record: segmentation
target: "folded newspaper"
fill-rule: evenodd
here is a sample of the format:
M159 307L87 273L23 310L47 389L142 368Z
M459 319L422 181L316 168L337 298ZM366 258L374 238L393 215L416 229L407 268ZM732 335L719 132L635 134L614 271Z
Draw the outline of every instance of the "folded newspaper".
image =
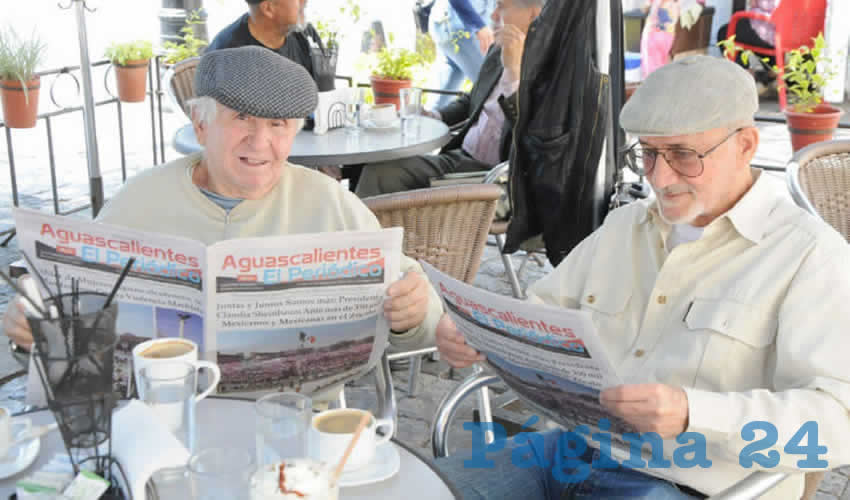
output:
M598 336L590 315L586 312L547 305L530 303L476 288L445 275L426 263L420 262L445 305L445 309L468 344L486 356L488 366L525 402L534 410L570 430L587 425L588 434L596 432L602 419L608 419L611 428L606 430L616 435L635 431L630 425L608 412L599 402L600 390L622 383ZM627 448L628 444L615 436L615 440Z
M131 375L130 363L133 346L151 338L176 337L194 340L204 358L218 363L222 376L217 392L286 390L312 394L363 376L377 363L387 344L389 329L381 309L387 288L399 275L403 231L399 228L370 232L339 232L225 240L209 246L190 239L138 231L76 218L55 216L19 208L14 211L20 251L26 254L51 286L58 271L62 292L69 293L71 278L80 279L80 290L108 294L130 257L137 258L115 299L118 303L117 332L120 338L115 351L115 388L124 395Z

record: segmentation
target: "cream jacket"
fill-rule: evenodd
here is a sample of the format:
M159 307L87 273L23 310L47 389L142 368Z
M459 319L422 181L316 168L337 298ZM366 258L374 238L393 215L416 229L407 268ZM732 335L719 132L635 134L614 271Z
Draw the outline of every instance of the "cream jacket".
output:
M194 154L148 170L132 178L98 215L98 221L141 230L180 236L197 240L209 245L218 241L237 238L350 230L379 230L380 225L373 213L353 194L325 175L312 170L290 164L283 166L280 182L267 196L259 200L245 200L228 213L209 199L192 183L191 174L200 159L200 154ZM434 345L434 333L442 311L441 301L431 287L428 312L425 319L419 326L401 334L390 333L390 343L401 351ZM402 256L401 271L413 270L422 273L421 267L412 259Z
M654 202L635 203L610 213L602 227L577 246L553 273L531 287L532 300L590 311L613 363L626 383L656 382L684 387L689 401L689 431L702 433L708 441L707 456L713 462L710 468L641 469L713 495L760 468L745 469L739 465L739 454L748 443L740 434L747 422L765 420L778 428L778 441L770 448L780 454L779 466L768 470L794 473L762 499L798 500L803 490L803 476L796 463L806 457L785 453L784 446L805 421L818 423L818 443L829 450L818 458L828 461L828 469L850 464L850 333L850 245L836 232L792 203L780 181L754 170L755 184L729 212L707 225L701 238L668 251L665 244L671 228L659 218ZM678 444L672 440L665 442L665 457L669 460Z

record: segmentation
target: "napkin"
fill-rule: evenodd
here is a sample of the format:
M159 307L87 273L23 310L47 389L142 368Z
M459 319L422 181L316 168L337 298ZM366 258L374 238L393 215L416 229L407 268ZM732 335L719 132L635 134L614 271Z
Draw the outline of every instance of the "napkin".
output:
M151 408L138 400L131 400L128 404L113 414L112 429L112 454L122 465L132 490L133 498L145 499L145 484L153 473L160 468L186 466L190 453L165 426Z
M318 104L314 116L315 120L314 133L322 135L329 130L345 126L346 105L355 99L355 88L342 88L318 93Z

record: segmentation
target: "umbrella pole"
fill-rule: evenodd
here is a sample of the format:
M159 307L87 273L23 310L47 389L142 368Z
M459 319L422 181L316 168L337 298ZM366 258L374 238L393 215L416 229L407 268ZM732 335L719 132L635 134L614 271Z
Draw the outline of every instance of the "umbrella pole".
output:
M93 217L97 216L103 204L104 199L103 184L99 163L99 152L97 142L95 119L95 105L93 96L90 60L89 56L85 16L87 8L85 0L70 0L74 5L78 29L80 58L80 70L82 78L84 130L85 134L90 193L90 200Z

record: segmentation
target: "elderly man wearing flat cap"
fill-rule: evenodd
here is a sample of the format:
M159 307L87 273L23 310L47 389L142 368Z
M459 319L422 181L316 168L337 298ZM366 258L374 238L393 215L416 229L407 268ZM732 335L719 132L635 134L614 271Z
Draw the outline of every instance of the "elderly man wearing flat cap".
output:
M198 140L205 151L149 169L129 180L99 213L98 221L140 230L188 237L209 244L225 239L353 230L379 230L381 226L373 214L357 197L323 174L288 163L287 158L295 135L307 115L313 111L317 103L317 86L302 67L268 50L256 46L216 51L205 54L198 65L195 77L196 98L189 103ZM384 312L392 330L390 343L402 350L433 344L434 329L442 311L439 299L415 261L403 256L401 266L404 277L389 287ZM4 331L16 344L26 347L32 343L32 337L21 308L16 305L7 309L4 318ZM332 390L318 400L334 398Z
M495 467L480 469L463 468L463 454L436 462L468 499L611 498L681 499L714 495L759 469L791 474L761 499L799 500L804 488L804 472L850 464L850 365L847 361L847 326L850 322L850 247L837 232L792 203L782 180L749 166L760 140L753 118L759 104L753 79L744 69L724 59L698 56L667 64L650 75L622 110L621 125L638 140L626 155L630 167L647 178L655 194L654 199L631 204L609 213L603 225L575 248L553 273L530 287L530 300L589 312L624 385L607 388L598 396L603 407L644 433L655 432L663 438L667 467L630 468L625 454L614 451L615 468L605 469L592 437L565 454L574 437L558 429L528 441L514 441L501 451L487 454ZM448 363L461 368L484 358L469 346L447 316L437 326L437 346ZM696 432L705 440L704 452L675 456L676 448L695 442ZM702 454L711 462L695 463ZM756 452L765 459L750 461Z

